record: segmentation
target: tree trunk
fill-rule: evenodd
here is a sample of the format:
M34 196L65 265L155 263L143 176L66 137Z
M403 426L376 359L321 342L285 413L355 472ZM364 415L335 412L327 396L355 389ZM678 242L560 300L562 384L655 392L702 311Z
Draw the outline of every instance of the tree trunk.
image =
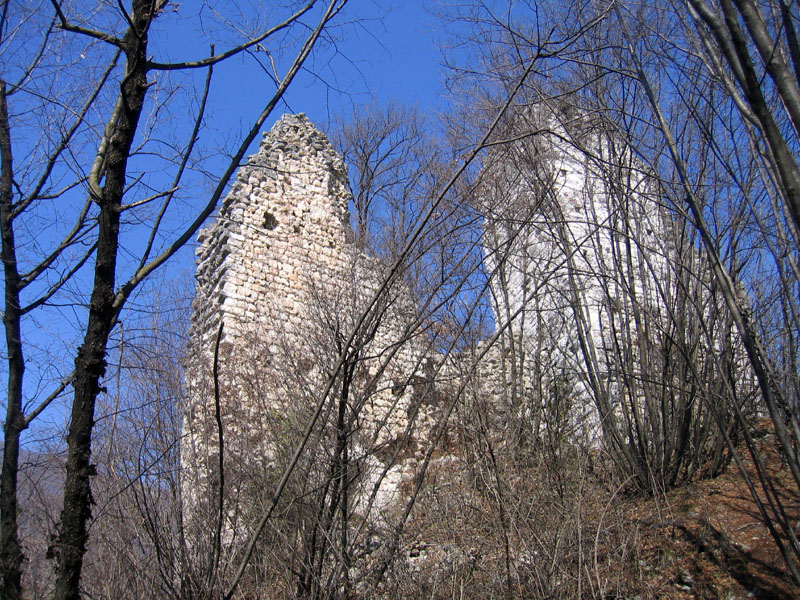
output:
M107 342L115 321L115 275L118 250L120 214L129 152L138 124L147 88L146 71L147 30L153 15L155 0L134 0L131 25L123 41L127 59L125 75L121 83L119 117L109 139L104 172L105 182L98 196L94 198L100 206L96 261L86 334L75 360L74 396L67 442L68 450L63 506L59 528L55 600L78 600L81 571L88 535L86 525L91 516L92 499L89 481L96 468L90 463L95 403L106 368L105 358Z
M0 583L0 597L6 600L16 600L21 598L21 568L23 557L18 538L17 507L17 480L20 442L20 436L25 427L22 411L22 386L25 367L21 339L21 314L19 298L20 285L12 220L12 190L13 168L5 82L0 81L0 236L2 240L2 258L5 281L5 311L3 316L8 354L8 374L7 413L4 428L4 440L2 474L0 480L0 566L3 574Z

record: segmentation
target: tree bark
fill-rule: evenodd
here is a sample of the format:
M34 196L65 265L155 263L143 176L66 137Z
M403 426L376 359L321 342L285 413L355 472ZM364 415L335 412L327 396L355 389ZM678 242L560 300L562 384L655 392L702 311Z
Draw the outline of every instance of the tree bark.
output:
M7 414L4 426L4 440L2 473L0 481L0 567L2 574L0 581L0 597L9 600L21 599L21 566L24 558L18 538L17 507L17 480L20 444L20 436L25 427L25 423L22 411L22 386L25 366L21 339L20 278L17 266L16 251L12 218L13 208L13 167L5 81L0 81L0 237L2 241L2 258L5 281L5 308L3 319L6 335L8 358Z
M94 199L100 206L96 261L86 334L75 360L74 396L67 442L68 450L63 504L57 541L58 558L54 599L59 600L78 600L80 579L88 535L86 524L91 517L92 498L89 480L96 470L91 463L91 444L94 422L95 401L101 390L101 380L105 373L107 341L115 322L115 278L119 239L120 212L124 190L128 157L141 113L147 88L146 69L147 31L155 10L156 0L135 0L132 7L131 24L123 40L127 62L120 89L121 110L108 142L104 173L106 182Z

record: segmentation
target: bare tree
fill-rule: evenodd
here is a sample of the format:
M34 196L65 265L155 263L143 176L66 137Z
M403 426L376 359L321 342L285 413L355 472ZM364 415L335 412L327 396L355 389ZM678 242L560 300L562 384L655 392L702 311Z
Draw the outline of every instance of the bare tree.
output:
M209 57L177 62L155 58L149 41L163 21L172 18L169 2L136 0L128 10L121 6L68 6L55 0L49 4L3 3L0 26L5 67L0 84L0 146L2 153L2 248L6 283L4 320L9 358L9 381L2 481L2 596L20 598L22 552L18 537L16 486L21 432L69 386L73 387L63 508L54 550L58 560L55 598L78 598L92 499L89 483L95 472L91 457L96 399L103 389L108 341L129 298L148 276L184 247L211 212L257 133L345 2L297 4L255 33L216 54L212 39ZM275 90L211 183L210 198L189 217L176 217L174 209L194 171L214 67L233 56L255 52L263 41L274 40L293 29L306 31L296 46L279 47L274 56L286 71L272 78ZM61 382L26 409L24 376L24 315L75 298L89 308L81 323L83 338L75 352L73 373L61 373ZM171 94L170 87L153 84L184 73L194 93L193 120L182 125L187 137L174 145L158 140L159 112L164 106L160 91ZM73 215L63 218L58 209L55 223L70 223L59 232L54 226L52 241L35 234L47 216L45 206L82 193L86 198ZM171 172L156 177L142 158L150 152L167 153ZM12 160L13 143L32 157L16 168ZM28 127L43 137L38 146L23 135L14 142L14 131L27 132ZM133 223L144 224L130 233L135 241L126 241ZM36 249L30 255L19 253L22 247ZM119 262L120 255L137 257ZM213 15L224 23L225 14ZM41 117L38 126L29 119ZM80 60L92 62L86 69Z
M712 426L717 432L708 452L718 458L723 446L737 462L736 435L742 435L757 467L765 503L750 489L796 580L796 539L752 440L754 406L769 413L788 468L797 482L796 349L797 221L795 206L797 125L795 113L797 40L795 8L786 3L719 2L545 5L509 10L492 3L471 3L461 13L478 57L463 72L473 95L501 96L509 73L520 73L531 55L543 57L539 72L528 80L525 113L532 104L557 115L565 104L575 108L560 121L595 121L612 139L619 139L634 157L634 169L644 172L649 182L651 211L664 210L673 247L666 284L654 288L669 317L660 324L626 279L638 270L651 268L641 252L642 241L625 232L634 230L639 217L624 216L609 225L620 237L611 271L596 271L607 290L623 290L627 299L616 325L620 343L603 361L590 355L591 341L581 341L587 373L602 373L608 364L619 370L626 399L642 398L645 411L638 415L635 404L621 414L629 440L605 436L605 443L633 449L650 447L655 453L641 465L643 475L664 462L666 442L674 446L674 457L691 471L702 457L686 458L687 437ZM617 164L569 133L565 140L610 176ZM605 178L618 198L642 196L641 187L616 175ZM546 31L551 39L576 40L566 52L552 46L544 56L541 41ZM690 381L689 387L652 385L677 365L682 365L672 381ZM582 259L575 252L573 291L581 292ZM496 143L541 136L540 127L529 128ZM615 401L618 388L609 395L591 374L593 388ZM626 238L640 247L627 257ZM758 398L749 391L753 376L758 385ZM600 417L616 416L609 404ZM672 423L659 432L654 426L658 423ZM696 411L686 423L687 410ZM581 251L573 239L572 251Z
M403 107L396 102L392 102L383 108L374 103L352 115L346 121L342 116L334 132L333 143L341 152L351 171L356 239L364 246L382 255L390 257L398 252L430 195L430 180L435 174L434 162L438 159L435 142L424 117L416 110Z

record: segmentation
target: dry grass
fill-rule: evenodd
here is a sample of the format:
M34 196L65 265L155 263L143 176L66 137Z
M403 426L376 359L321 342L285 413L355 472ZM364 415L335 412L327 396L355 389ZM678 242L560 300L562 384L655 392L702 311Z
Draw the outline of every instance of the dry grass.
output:
M556 486L540 465L529 465L522 469L511 451L504 456L500 476L504 514L499 509L496 481L489 470L462 456L433 468L406 532L402 554L382 595L388 598L509 598L682 599L695 598L729 600L752 598L790 600L800 596L735 464L716 479L696 481L651 498L628 496L579 462L569 461L562 466L573 471ZM764 431L757 442L792 520L800 520L800 496L777 451L773 436ZM506 539L510 550L506 561Z

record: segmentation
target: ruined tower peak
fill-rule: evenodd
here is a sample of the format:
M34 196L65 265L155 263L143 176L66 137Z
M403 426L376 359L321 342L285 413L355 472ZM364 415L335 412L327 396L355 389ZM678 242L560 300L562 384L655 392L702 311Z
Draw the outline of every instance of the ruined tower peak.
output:
M346 171L343 159L333 147L325 133L316 128L303 112L295 115L285 114L276 122L270 130L264 133L258 152L250 158L250 164L257 166L271 166L280 159L294 159L313 160L317 169L322 168L328 171L337 178L344 180L346 176Z
M333 149L326 135L317 129L302 115L283 115L263 138L260 148L239 170L235 181L223 202L218 215L198 236L195 310L192 327L194 338L207 345L222 320L230 333L236 326L241 331L257 323L281 321L281 332L297 326L287 315L297 320L299 290L303 287L319 287L331 274L345 272L356 250L349 242L351 235L348 207L349 194L343 158Z

